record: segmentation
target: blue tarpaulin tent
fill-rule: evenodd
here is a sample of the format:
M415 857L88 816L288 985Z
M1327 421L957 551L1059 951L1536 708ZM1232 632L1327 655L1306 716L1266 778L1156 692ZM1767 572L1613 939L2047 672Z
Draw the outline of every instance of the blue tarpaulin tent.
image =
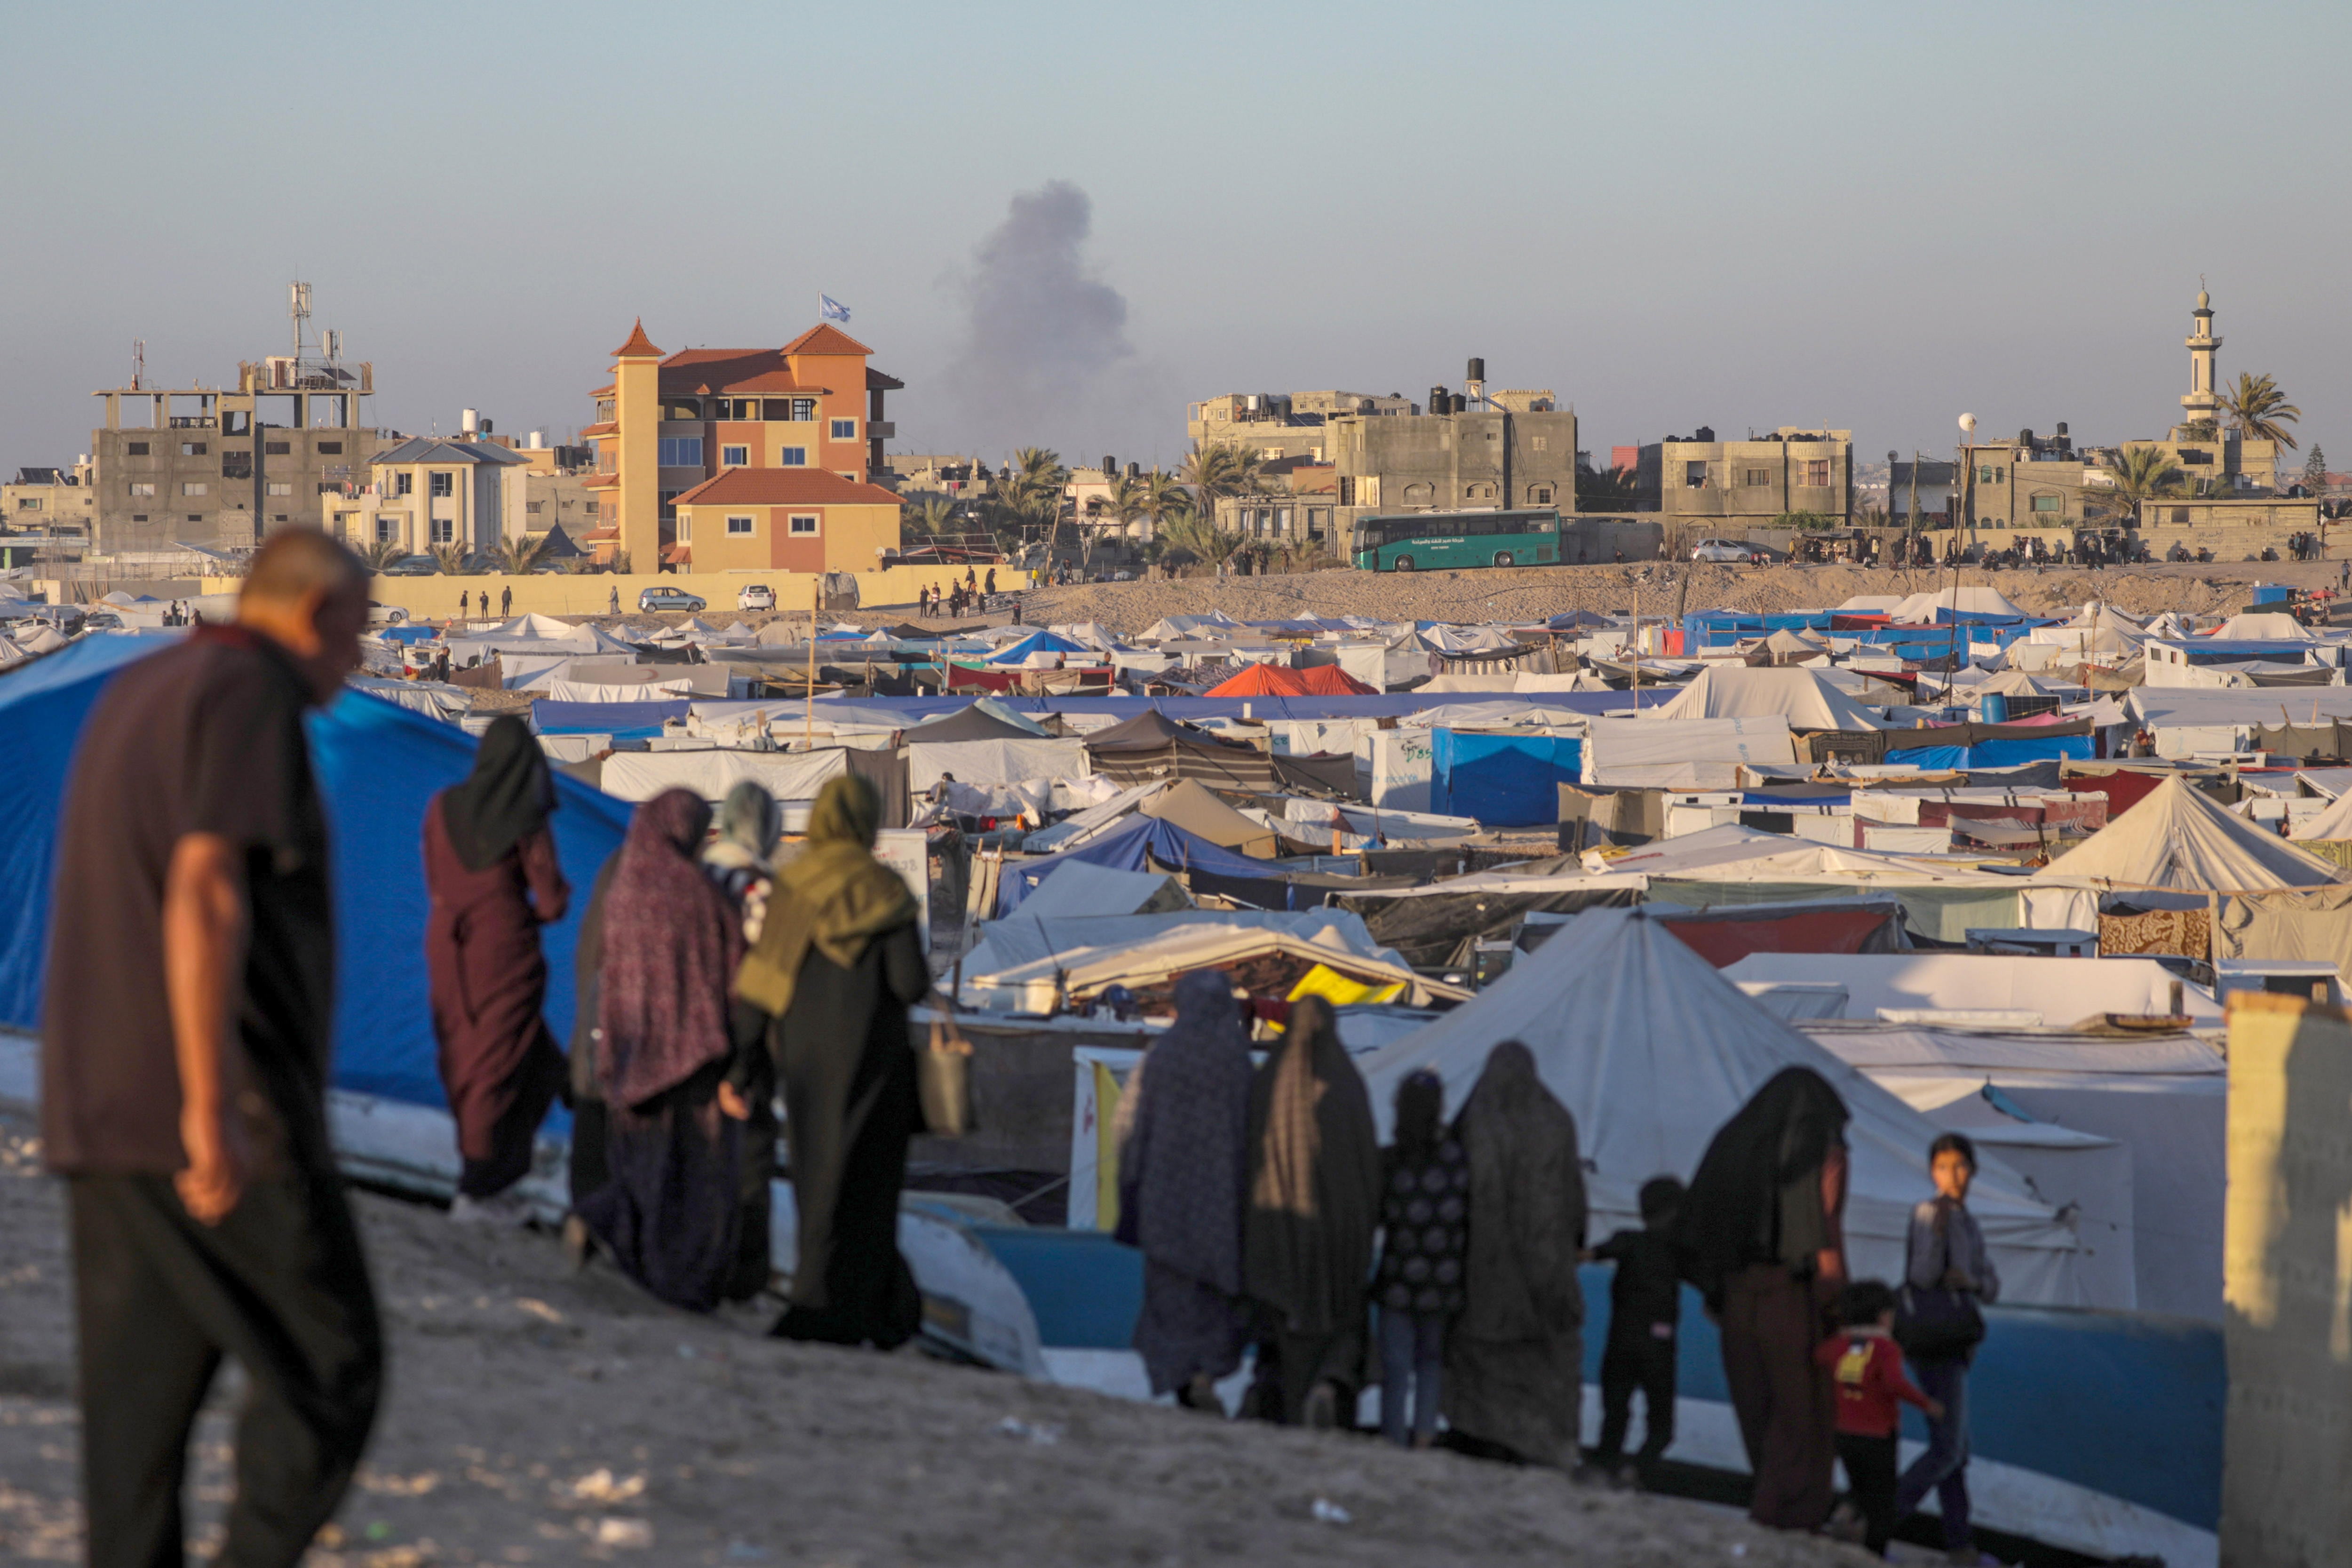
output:
M445 1104L436 1068L422 945L426 910L419 837L426 801L469 770L476 742L462 731L360 692L348 691L311 722L312 747L333 843L339 973L334 1080L337 1087L436 1107ZM11 768L0 771L0 808L9 827L0 837L0 887L13 890L0 904L0 1026L31 1031L38 1026L58 825L68 773L81 725L110 676L130 661L169 646L166 638L89 638L0 679L0 721L14 742ZM596 870L622 839L630 807L559 773L555 829L563 871L575 890L572 911L543 936L551 975L545 1014L560 1039L571 1031L577 921Z
M1096 650L1047 631L1038 631L1004 648L986 660L992 664L1019 664L1033 653L1094 655Z
M687 718L692 704L687 700L600 702L574 702L539 699L532 703L531 725L541 734L608 733L618 739L646 739L659 736L667 720Z
M1526 826L1557 823L1559 816L1558 784L1581 779L1581 738L1570 736L1464 732L1438 727L1432 731L1431 809L1438 814L1469 816L1488 826Z
M1150 861L1171 869L1198 869L1217 875L1258 880L1279 871L1279 862L1246 857L1223 847L1161 819L1138 813L1126 822L1075 850L1037 859L1006 863L999 887L995 918L1006 916L1063 863L1075 860L1126 870L1148 870Z

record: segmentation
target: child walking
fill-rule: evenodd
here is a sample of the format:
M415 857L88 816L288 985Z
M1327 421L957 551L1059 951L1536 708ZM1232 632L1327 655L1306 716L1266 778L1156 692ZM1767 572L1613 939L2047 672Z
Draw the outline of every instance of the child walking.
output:
M1381 1420L1383 1436L1393 1443L1425 1448L1433 1445L1439 1407L1446 1322L1462 1309L1470 1172L1463 1147L1443 1129L1443 1083L1433 1073L1420 1069L1401 1081L1395 1095L1395 1142L1385 1152L1381 1213L1384 1238L1374 1286L1382 1366Z
M1915 1206L1908 1229L1906 1281L1914 1292L1944 1291L1980 1308L1999 1300L2000 1279L1980 1229L1965 1204L1978 1164L1975 1146L1964 1133L1946 1132L1936 1139L1929 1148L1930 1173L1937 1195ZM1945 1409L1930 1420L1927 1449L1901 1475L1895 1502L1898 1520L1916 1510L1931 1490L1937 1494L1948 1560L1972 1565L1980 1559L1972 1539L1967 1472L1970 1446L1968 1415L1968 1382L1976 1345L1933 1351L1913 1340L1910 1363L1920 1384Z
M1674 1439L1680 1278L1672 1234L1685 1193L1682 1183L1670 1175L1646 1182L1638 1193L1643 1228L1620 1230L1592 1252L1595 1258L1614 1262L1610 1323L1601 1370L1603 1419L1596 1459L1597 1468L1614 1480L1621 1473L1633 1394L1638 1388L1644 1400L1644 1442L1635 1459L1635 1474L1643 1486L1655 1484L1655 1466Z
M1850 1495L1831 1531L1861 1540L1869 1551L1882 1557L1896 1521L1898 1401L1914 1405L1934 1420L1943 1417L1943 1406L1912 1384L1903 1372L1903 1357L1892 1336L1896 1303L1895 1292L1882 1281L1867 1280L1852 1283L1842 1292L1838 1312L1842 1329L1821 1343L1816 1359L1832 1371L1837 1395L1837 1449L1849 1479Z

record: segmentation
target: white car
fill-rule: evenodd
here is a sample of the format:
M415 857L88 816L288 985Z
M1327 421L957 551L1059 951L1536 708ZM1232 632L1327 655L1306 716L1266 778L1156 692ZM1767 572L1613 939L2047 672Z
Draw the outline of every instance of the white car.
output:
M776 606L776 599L772 586L756 584L745 586L738 595L739 609L742 611L772 611Z
M1722 563L1748 563L1754 561L1757 552L1751 545L1723 540L1707 540L1700 542L1694 548L1690 559L1695 562Z

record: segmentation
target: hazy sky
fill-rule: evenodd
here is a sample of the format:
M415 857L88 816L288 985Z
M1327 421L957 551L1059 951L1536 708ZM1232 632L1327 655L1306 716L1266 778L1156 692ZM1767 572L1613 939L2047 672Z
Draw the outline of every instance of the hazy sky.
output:
M1861 455L1949 447L1963 408L1995 434L2070 421L2078 441L2162 433L2187 385L2186 315L2203 272L2220 310L2223 372L2273 372L2340 468L2352 465L2352 357L2346 356L2351 5L2334 4L624 4L131 5L85 1L6 10L10 88L0 100L0 464L69 461L143 336L151 383L227 382L238 360L282 351L288 279L313 282L319 318L377 368L373 422L419 431L478 405L506 431L575 428L635 315L661 347L780 343L812 323L820 289L853 307L852 330L908 388L891 401L906 450L1053 445L1072 459L1177 458L1187 397L1328 386L1421 396L1481 353L1496 385L1553 387L1579 410L1586 447L1784 423L1852 427Z

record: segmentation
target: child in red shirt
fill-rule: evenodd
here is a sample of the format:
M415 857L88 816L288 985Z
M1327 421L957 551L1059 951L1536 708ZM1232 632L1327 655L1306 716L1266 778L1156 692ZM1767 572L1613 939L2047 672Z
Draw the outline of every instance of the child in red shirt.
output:
M1915 1386L1905 1374L1902 1355L1891 1334L1897 1304L1893 1290L1881 1281L1866 1280L1850 1284L1841 1295L1838 1316L1844 1327L1817 1347L1816 1361L1832 1371L1837 1395L1837 1448L1849 1479L1850 1494L1832 1529L1853 1537L1856 1530L1866 1549L1882 1557L1896 1521L1894 1511L1897 1483L1898 1401L1908 1403L1940 1419L1941 1407Z

